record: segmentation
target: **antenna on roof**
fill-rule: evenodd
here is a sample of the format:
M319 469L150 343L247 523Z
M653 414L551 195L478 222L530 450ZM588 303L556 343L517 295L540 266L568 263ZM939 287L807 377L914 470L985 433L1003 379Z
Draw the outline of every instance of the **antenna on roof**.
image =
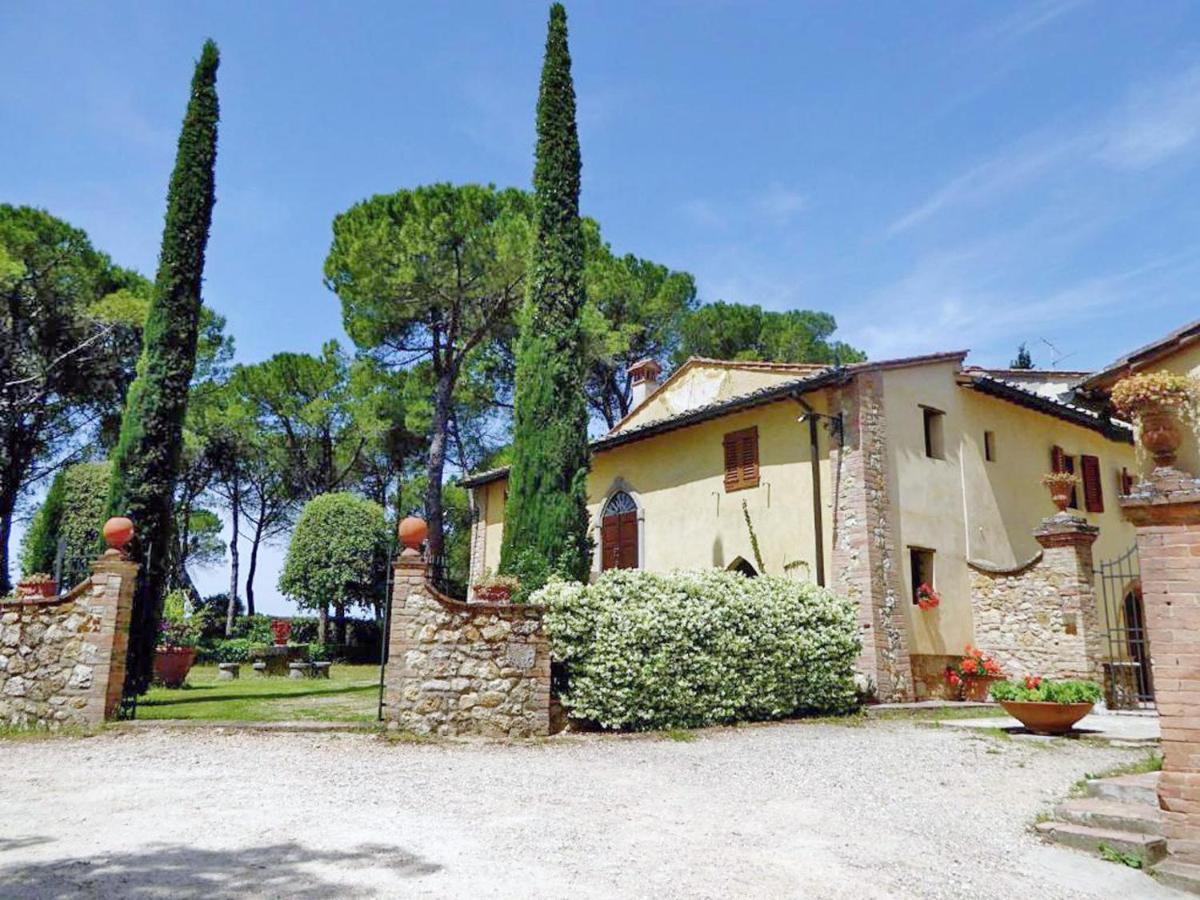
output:
M1063 353L1060 349L1045 338L1038 339L1047 346L1052 352L1052 356L1050 364L1050 368L1055 368L1064 360L1077 355L1077 352Z

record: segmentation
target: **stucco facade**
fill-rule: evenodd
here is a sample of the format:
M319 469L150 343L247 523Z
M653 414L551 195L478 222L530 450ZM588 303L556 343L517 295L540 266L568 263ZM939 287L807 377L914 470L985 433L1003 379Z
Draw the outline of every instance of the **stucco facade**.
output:
M1120 472L1138 465L1128 431L1105 419L963 369L963 353L846 367L838 372L691 361L594 447L589 483L589 513L597 546L604 504L617 490L627 492L637 504L639 566L658 571L749 564L754 570L812 580L823 570L825 584L859 602L864 635L863 665L887 697L912 697L912 658L955 655L974 639L971 562L1011 568L1031 559L1040 549L1033 532L1053 508L1039 478L1050 469L1053 446L1076 458L1085 454L1099 458L1105 511L1075 511L1100 532L1093 551L1097 560L1113 557L1131 547L1135 535L1118 510ZM506 473L495 472L469 479L478 516L472 540L472 575L499 567ZM727 491L723 439L728 433L757 428L759 473L756 487ZM932 578L942 601L937 609L923 612L912 602L912 548L932 553ZM938 419L937 454L926 452L926 411ZM815 480L809 410L817 415ZM747 512L759 545L759 559L753 551ZM593 569L601 569L599 545Z

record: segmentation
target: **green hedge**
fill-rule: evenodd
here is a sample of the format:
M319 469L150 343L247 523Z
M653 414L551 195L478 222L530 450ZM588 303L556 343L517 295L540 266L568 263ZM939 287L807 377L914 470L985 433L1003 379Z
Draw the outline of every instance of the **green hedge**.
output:
M530 602L547 604L545 620L553 658L566 667L562 702L571 715L611 728L645 729L698 726L808 714L843 714L855 708L854 668L860 649L855 604L809 583L769 575L751 579L733 572L711 571L659 574L634 570L609 570L592 585L554 581L533 595Z

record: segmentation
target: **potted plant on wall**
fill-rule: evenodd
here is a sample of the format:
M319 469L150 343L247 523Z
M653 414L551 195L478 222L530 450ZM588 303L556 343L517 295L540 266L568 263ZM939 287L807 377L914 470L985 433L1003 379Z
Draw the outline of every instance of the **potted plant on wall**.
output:
M292 624L290 620L284 619L273 619L270 624L275 646L284 646L288 643L292 630Z
M49 598L55 597L57 593L57 586L54 580L48 573L33 573L19 580L17 587L19 595Z
M1102 696L1101 685L1090 681L1066 681L1056 682L1036 676L1027 676L1022 682L1000 681L991 685L991 695L1011 715L1031 731L1041 734L1062 734L1068 732L1081 719L1089 713Z
M1173 466L1183 438L1179 421L1181 417L1191 423L1196 421L1197 398L1200 394L1195 378L1164 371L1133 374L1122 379L1114 387L1111 394L1112 403L1118 414L1138 422L1143 446L1153 455L1157 466Z
M500 603L509 602L519 587L519 581L515 576L499 575L494 575L486 571L483 576L473 584L473 596L476 601L483 602L495 602Z
M983 651L968 644L965 649L963 657L957 664L946 668L946 678L951 687L957 692L961 700L980 702L988 700L989 688L1002 674L999 664L989 655Z
M916 599L918 607L923 611L929 611L937 608L940 604L940 597L933 587L927 583L923 583L918 586L916 593Z
M168 688L177 688L182 686L194 662L196 654L196 636L195 629L185 621L164 620L161 624L156 650L154 665L155 679Z
M1065 513L1071 499L1071 495L1079 480L1077 476L1068 472L1052 472L1042 476L1042 484L1048 488L1053 502L1060 513Z

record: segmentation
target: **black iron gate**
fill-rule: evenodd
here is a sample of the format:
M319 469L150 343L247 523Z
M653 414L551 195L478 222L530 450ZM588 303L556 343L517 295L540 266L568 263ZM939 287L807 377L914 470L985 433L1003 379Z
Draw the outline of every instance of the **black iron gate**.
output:
M1106 703L1109 709L1120 710L1154 709L1154 695L1149 642L1146 630L1137 549L1135 544L1126 552L1113 560L1102 562L1095 572L1101 588L1102 610L1107 659L1104 665L1104 686Z

